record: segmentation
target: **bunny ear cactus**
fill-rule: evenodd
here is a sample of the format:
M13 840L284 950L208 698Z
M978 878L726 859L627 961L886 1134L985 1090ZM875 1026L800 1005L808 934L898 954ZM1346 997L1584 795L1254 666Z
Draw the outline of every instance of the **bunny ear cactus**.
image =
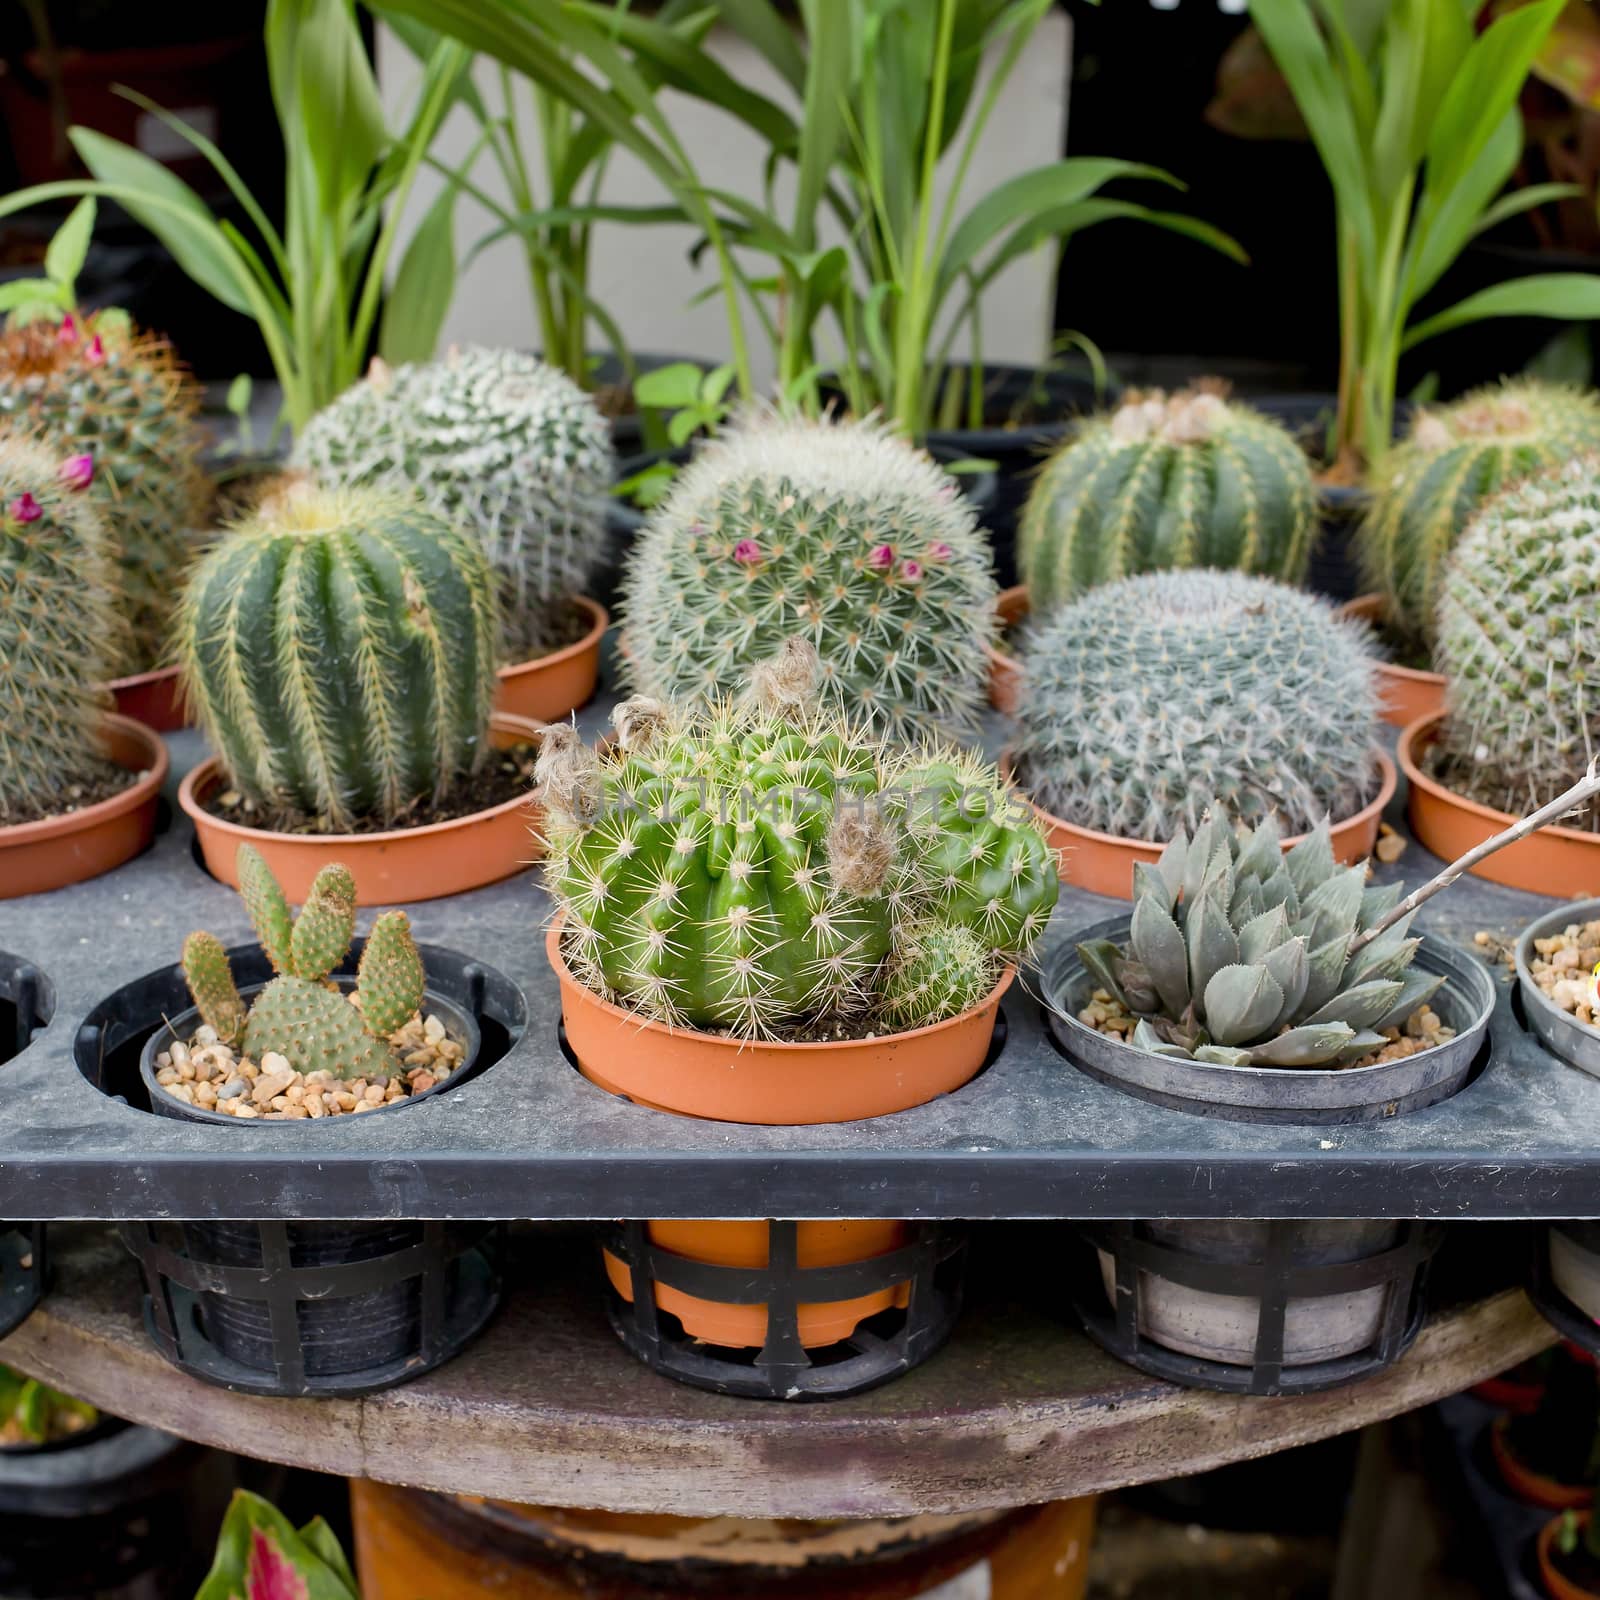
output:
M971 731L984 696L996 592L986 542L956 482L931 459L872 421L790 421L763 413L731 428L697 454L637 539L624 577L625 668L634 689L659 698L711 701L738 692L751 666L770 657L788 636L803 636L822 659L825 695L840 711L898 739L937 734L961 738Z
M1375 477L1373 509L1360 530L1361 558L1369 583L1386 597L1392 624L1403 637L1431 640L1446 562L1460 534L1486 500L1511 482L1600 447L1600 401L1588 393L1533 381L1516 381L1478 389L1450 405L1419 412L1405 441L1389 453Z
M478 543L431 512L377 490L326 492L302 483L268 500L229 531L198 565L184 595L177 634L186 692L235 787L261 806L288 806L341 832L359 818L392 823L420 798L437 798L484 759L494 690L498 611L492 575Z
M1138 1019L1131 1044L1151 1052L1228 1066L1333 1067L1352 1062L1386 1042L1379 1030L1409 1017L1445 980L1411 967L1420 940L1408 936L1409 914L1351 956L1351 939L1376 925L1399 901L1400 885L1367 888L1364 866L1337 866L1325 823L1286 853L1271 820L1246 833L1219 809L1208 814L1192 835L1179 831L1155 866L1136 865L1130 937L1125 947L1107 939L1078 945L1079 955L1095 978Z
M1305 576L1316 526L1315 487L1306 457L1282 425L1246 406L1230 403L1213 389L1201 387L1175 394L1132 394L1110 416L1088 421L1039 471L1019 525L1018 560L1034 612L1045 612L1100 584L1135 573L1202 566L1262 574L1298 584Z
M425 505L478 540L495 571L503 600L503 658L517 662L565 643L563 603L583 592L606 549L604 520L614 463L608 425L591 398L561 371L519 351L472 348L454 350L442 361L389 369L377 361L369 375L312 418L297 439L293 461L328 487L373 487L414 492Z

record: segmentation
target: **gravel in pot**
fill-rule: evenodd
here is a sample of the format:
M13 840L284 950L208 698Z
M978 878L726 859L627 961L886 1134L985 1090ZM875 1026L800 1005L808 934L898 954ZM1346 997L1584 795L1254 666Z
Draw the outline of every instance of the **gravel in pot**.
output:
M1600 1077L1600 997L1596 993L1593 969L1600 956L1600 900L1565 903L1530 924L1520 935L1515 950L1515 966L1524 1021L1549 1049L1565 1062Z

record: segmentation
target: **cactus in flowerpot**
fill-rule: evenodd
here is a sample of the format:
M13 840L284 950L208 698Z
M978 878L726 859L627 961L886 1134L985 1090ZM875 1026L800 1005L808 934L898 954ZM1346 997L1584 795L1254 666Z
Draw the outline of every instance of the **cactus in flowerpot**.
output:
M109 701L102 688L119 656L123 625L116 608L117 583L112 537L97 499L86 490L93 470L87 456L61 460L47 443L17 433L0 430L0 826L18 823L63 811L101 767L96 738Z
M624 667L633 688L662 699L711 699L738 691L747 671L794 634L808 639L823 660L826 696L846 713L898 738L970 733L983 697L996 591L984 538L955 481L932 460L873 421L791 421L765 414L747 418L704 447L678 478L637 539L624 577Z
M521 661L567 643L568 601L583 593L605 552L605 512L614 463L608 425L591 398L560 370L522 352L471 347L452 351L444 360L389 369L377 361L368 375L310 420L296 440L293 462L327 487L376 487L412 491L430 508L472 534L482 545L499 579L503 616L502 660Z
M477 769L487 752L499 618L493 575L478 541L435 513L384 490L323 491L302 482L266 499L208 552L192 574L179 611L178 648L186 692L235 788L261 806L292 808L339 832L360 818L392 823L420 798L439 798L455 780Z
M1480 388L1449 405L1419 411L1405 441L1389 452L1373 484L1374 502L1360 532L1360 554L1367 581L1387 600L1390 625L1401 640L1421 644L1431 640L1445 565L1457 539L1484 501L1512 482L1600 446L1600 401L1586 392L1524 379Z
M1327 816L1342 822L1370 801L1374 787L1379 703L1365 626L1341 619L1324 600L1264 578L1208 570L1145 574L1109 584L1058 609L1036 627L1027 649L1013 750L1019 782L1043 809L1078 827L1157 843L1196 826L1214 800L1247 825L1274 816L1287 835L1303 833Z
M1306 574L1316 523L1315 487L1306 457L1283 426L1249 407L1226 400L1216 387L1199 386L1170 396L1160 391L1130 394L1114 412L1084 423L1040 469L1019 523L1018 560L1034 613L1045 612L1100 584L1142 572L1198 567L1239 570L1300 582Z

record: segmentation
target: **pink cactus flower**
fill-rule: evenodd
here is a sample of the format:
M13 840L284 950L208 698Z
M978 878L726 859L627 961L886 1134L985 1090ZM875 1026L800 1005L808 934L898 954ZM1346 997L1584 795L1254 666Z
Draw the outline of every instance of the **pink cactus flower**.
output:
M928 552L930 560L942 561L950 559L954 553L953 548L947 543L943 541L938 541L931 546Z
M908 559L902 562L900 570L903 577L909 581L915 582L922 578L924 570L921 564L917 561Z
M58 342L65 344L77 342L78 330L76 319L71 313L67 313L63 318L58 331Z
M737 562L747 565L757 564L762 558L762 552L756 541L749 539L742 539L734 546L733 557Z
M874 548L868 556L868 564L877 571L887 571L893 566L895 553L893 547L888 544L883 544Z
M26 492L12 501L8 509L14 519L23 523L29 523L39 520L43 515L43 508L30 493Z
M81 454L67 458L58 466L57 476L62 485L75 491L81 491L88 488L93 479L95 464L93 454Z
M104 363L106 356L101 336L97 334L91 339L85 353L85 361L92 366L97 366Z

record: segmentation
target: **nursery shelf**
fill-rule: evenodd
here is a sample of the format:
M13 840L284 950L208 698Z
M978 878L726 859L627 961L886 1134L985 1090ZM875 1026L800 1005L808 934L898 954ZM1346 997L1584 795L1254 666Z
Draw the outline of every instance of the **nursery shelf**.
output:
M264 1400L203 1385L165 1364L143 1333L135 1265L107 1228L55 1229L56 1288L36 1314L0 1346L0 1359L131 1419L244 1453L333 1472L493 1497L651 1513L804 1517L902 1515L1027 1504L1191 1472L1329 1436L1431 1402L1534 1354L1556 1337L1518 1290L1439 1285L1438 1306L1409 1353L1380 1375L1324 1394L1266 1401L1177 1388L1115 1362L1039 1299L1066 1268L1062 1228L998 1228L977 1247L967 1307L948 1346L897 1382L859 1398L798 1406L724 1398L650 1375L623 1350L606 1321L594 1245L582 1229L518 1229L512 1247L515 1288L485 1333L452 1363L401 1388L361 1400Z
M412 907L418 938L494 968L525 998L526 1029L501 1060L449 1092L397 1112L317 1123L214 1128L157 1117L135 1103L136 1075L119 1065L104 1091L78 1063L81 1024L112 992L173 961L188 930L206 926L231 945L250 939L240 900L197 866L187 825L175 815L148 854L113 874L54 894L0 902L0 950L38 967L53 1019L0 1074L0 1217L101 1220L220 1217L325 1219L706 1217L1077 1218L1242 1216L1325 1217L1557 1218L1600 1214L1600 1081L1545 1054L1516 1018L1504 969L1488 1064L1454 1098L1399 1118L1344 1126L1267 1126L1208 1119L1142 1102L1084 1076L1053 1048L1038 1003L1018 985L1005 1000L1005 1048L969 1087L917 1110L848 1125L771 1128L697 1121L636 1107L600 1091L570 1066L559 1044L559 1002L542 943L548 904L532 872L469 895ZM1420 925L1470 947L1477 928L1511 936L1551 901L1467 879L1425 910ZM1119 904L1066 890L1048 938L1065 941ZM1420 882L1438 865L1414 843L1386 874ZM173 782L202 753L196 736L175 736Z

